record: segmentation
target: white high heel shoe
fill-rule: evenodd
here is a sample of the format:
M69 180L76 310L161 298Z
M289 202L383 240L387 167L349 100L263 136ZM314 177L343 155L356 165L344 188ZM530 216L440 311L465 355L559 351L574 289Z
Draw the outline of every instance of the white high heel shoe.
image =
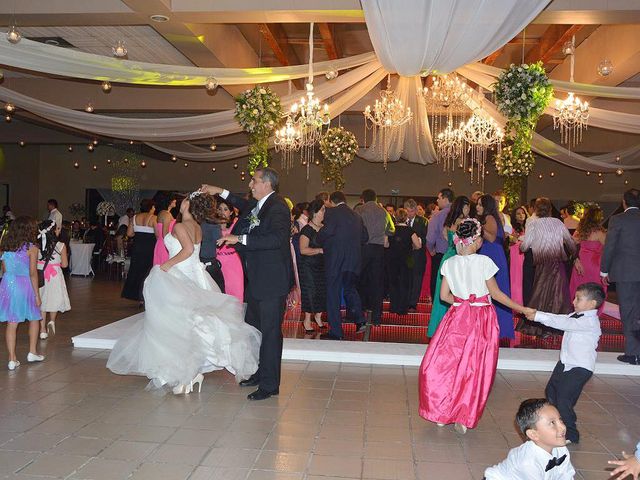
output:
M466 434L467 430L467 427L460 423L457 423L457 421L454 425L454 430L458 433L462 435Z
M200 372L190 383L189 385L179 385L173 388L173 392L175 395L186 394L191 393L194 388L194 384L198 384L198 391L200 394L204 377Z
M49 336L47 332L40 332L39 334L39 338L42 340L46 340L48 337Z
M55 335L56 333L55 321L52 320L47 323L47 331L51 330L51 335Z

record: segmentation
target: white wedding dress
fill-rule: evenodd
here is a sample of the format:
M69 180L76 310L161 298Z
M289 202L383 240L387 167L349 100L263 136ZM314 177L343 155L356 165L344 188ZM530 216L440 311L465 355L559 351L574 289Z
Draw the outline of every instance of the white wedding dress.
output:
M199 260L200 244L196 244L191 256L165 272L155 265L144 282L145 313L143 320L137 322L118 340L109 357L106 367L116 374L144 375L151 379L148 388L172 387L189 384L197 374L225 368L236 376L238 381L247 378L257 371L261 338L260 332L244 322L244 306L233 296L222 294ZM171 257L175 256L181 249L180 242L170 233L163 239Z

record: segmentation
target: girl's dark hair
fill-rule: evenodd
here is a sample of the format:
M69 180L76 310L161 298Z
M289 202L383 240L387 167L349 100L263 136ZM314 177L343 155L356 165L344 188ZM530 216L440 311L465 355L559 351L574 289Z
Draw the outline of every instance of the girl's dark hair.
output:
M43 231L46 229L50 229L44 234L46 237L46 243L45 248L46 249L42 250L41 234L38 232L38 238L37 246L41 251L42 261L50 261L54 254L58 237L55 232L55 223L51 220L45 220L37 226L39 231Z
M26 247L36 242L37 230L36 220L31 217L25 216L21 216L12 221L7 230L0 243L0 250L5 251L10 251L14 252Z
M307 210L309 214L309 220L313 220L313 217L321 210L325 203L321 200L317 200L317 199L310 202L307 207Z
M465 196L458 196L454 201L449 211L444 223L444 227L450 227L455 224L456 220L463 214L463 210L466 205L470 206L471 204L469 198Z
M459 238L464 239L472 237L476 234L477 230L477 223L472 219L465 219L459 224L457 228L456 233Z
M586 207L582 218L577 227L577 235L580 240L587 240L590 235L595 231L603 231L602 222L603 224L604 216L602 209L598 205L592 204Z
M492 216L496 221L499 228L502 224L502 221L499 215L497 203L492 195L485 194L478 200L481 204L483 208L483 214L479 221L484 225L488 216Z
M160 191L152 198L155 203L156 209L159 213L159 211L167 210L172 201L177 199L176 195L170 192Z
M145 213L150 212L153 207L155 206L155 200L146 198L141 201L140 207L140 211L141 213Z
M525 228L526 221L529 217L528 211L526 206L520 206L513 210L511 217L511 223L514 230L519 233L523 232ZM517 220L516 215L518 210L522 210L525 215L525 220L521 222Z
M229 228L233 223L236 217L236 214L234 209L232 205L224 199L221 198L223 197L218 197L217 204L218 207L223 204L227 206L227 207L230 211L230 215L229 219L226 223L226 227L224 228Z
M216 207L216 203L214 197L208 194L198 194L189 199L189 212L193 217L197 223L201 224L208 218L211 216L212 212Z

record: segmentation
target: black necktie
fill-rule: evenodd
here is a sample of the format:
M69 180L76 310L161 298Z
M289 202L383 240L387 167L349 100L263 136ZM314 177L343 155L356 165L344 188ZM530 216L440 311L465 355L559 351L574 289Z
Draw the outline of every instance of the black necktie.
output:
M570 318L579 318L585 315L581 313L575 313L571 315Z
M550 459L545 469L545 473L546 472L552 469L557 466L561 465L564 461L566 459L567 455L566 454L558 458L554 457Z

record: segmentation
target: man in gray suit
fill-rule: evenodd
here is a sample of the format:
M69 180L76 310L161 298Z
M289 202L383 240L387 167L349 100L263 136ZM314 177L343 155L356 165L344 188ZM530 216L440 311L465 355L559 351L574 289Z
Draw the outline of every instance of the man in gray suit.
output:
M640 236L640 191L636 189L630 189L623 194L623 204L624 212L614 216L610 219L608 232L600 267L603 285L607 285L611 282L615 282L617 291L621 318L624 326L625 344L625 354L617 357L619 361L636 365L640 365L640 252L638 240Z

